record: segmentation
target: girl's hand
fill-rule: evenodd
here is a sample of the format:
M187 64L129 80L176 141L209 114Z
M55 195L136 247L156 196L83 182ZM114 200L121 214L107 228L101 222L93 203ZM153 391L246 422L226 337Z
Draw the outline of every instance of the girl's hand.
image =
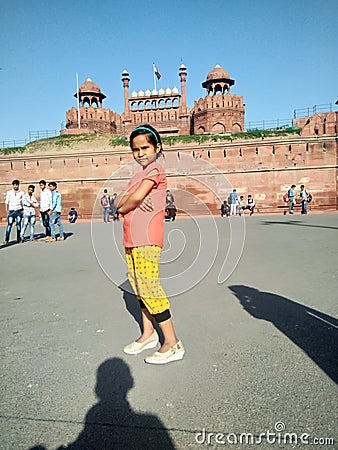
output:
M148 194L138 206L142 211L146 212L150 212L154 210L154 206L152 202L150 194L149 196Z

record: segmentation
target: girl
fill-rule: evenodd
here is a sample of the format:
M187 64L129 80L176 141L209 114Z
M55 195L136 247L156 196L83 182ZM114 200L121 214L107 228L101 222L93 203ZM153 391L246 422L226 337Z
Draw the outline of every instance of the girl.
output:
M183 346L176 336L171 317L169 302L159 281L159 272L160 254L163 246L165 197L167 184L164 169L156 160L162 151L162 145L159 133L148 124L134 129L130 136L130 145L134 158L143 169L129 181L126 191L118 204L118 213L124 216L124 243L128 273L128 279L139 300L141 309L143 325L143 333L137 340L124 347L124 352L128 354L139 354L144 350L156 347L159 341L158 335L154 328L154 321L158 322L164 337L163 345L151 356L145 358L145 363L156 364L163 364L182 359L185 351Z

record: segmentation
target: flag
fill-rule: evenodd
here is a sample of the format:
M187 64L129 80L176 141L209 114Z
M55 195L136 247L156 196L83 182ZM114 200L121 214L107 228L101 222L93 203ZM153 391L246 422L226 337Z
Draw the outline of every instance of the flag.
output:
M154 63L153 64L154 73L158 80L162 77L162 75L159 71Z

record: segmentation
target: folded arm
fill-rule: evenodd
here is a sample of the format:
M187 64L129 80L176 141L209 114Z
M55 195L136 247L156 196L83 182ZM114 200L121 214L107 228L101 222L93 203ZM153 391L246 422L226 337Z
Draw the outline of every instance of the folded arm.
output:
M155 183L152 179L144 179L141 183L139 187L132 193L126 192L121 199L118 204L118 209L120 214L124 215L133 210L142 202L152 189Z

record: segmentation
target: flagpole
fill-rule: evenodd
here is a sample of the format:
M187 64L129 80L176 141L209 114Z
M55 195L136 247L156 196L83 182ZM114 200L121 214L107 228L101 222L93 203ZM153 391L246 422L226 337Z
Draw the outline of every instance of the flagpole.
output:
M78 74L76 71L76 76L77 92L77 97L78 113L78 126L79 130L81 128L80 123L80 106L79 93L78 78Z
M154 64L153 65L153 69L154 83L154 89L156 92L156 78Z

